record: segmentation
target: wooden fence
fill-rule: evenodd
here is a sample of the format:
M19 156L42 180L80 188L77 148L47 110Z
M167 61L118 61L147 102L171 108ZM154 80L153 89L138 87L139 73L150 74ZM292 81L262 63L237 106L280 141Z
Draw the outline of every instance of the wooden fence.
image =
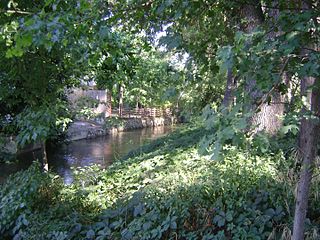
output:
M170 108L146 108L130 109L124 108L120 114L119 109L112 109L112 116L119 116L122 118L133 118L152 117L170 117L172 116L172 112Z

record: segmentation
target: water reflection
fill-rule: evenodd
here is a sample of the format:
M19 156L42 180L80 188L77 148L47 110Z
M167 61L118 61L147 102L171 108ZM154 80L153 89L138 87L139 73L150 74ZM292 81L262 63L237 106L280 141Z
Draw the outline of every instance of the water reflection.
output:
M108 166L116 159L120 158L132 150L142 145L146 142L165 135L173 130L173 127L169 126L159 126L161 127L148 128L126 132L121 132L117 134L93 139L74 141L67 145L65 144L54 148L48 149L48 159L50 168L64 178L65 183L68 184L73 181L71 167L80 167L89 166L95 164L99 164L102 168L106 168ZM10 174L26 168L35 160L41 158L41 155L39 151L30 152L22 154L17 158L21 161L13 164L0 164L0 183Z

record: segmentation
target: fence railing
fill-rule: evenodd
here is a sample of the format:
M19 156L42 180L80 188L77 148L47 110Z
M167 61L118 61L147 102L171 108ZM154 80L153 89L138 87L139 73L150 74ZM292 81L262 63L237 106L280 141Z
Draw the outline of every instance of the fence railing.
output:
M119 109L112 109L112 113L111 116L118 116L124 118L132 118L151 117L168 117L172 116L172 112L170 108L146 108L130 109L124 108L120 114Z

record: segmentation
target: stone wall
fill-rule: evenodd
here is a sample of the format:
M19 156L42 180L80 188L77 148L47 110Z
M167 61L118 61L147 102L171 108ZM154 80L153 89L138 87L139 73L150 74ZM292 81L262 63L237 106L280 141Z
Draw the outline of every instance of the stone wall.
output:
M97 123L82 121L75 122L69 127L67 136L69 141L73 141L83 139L88 139L100 136L111 134L115 134L119 132L145 128L149 127L153 127L167 125L171 125L176 123L176 119L173 117L157 117L153 118L138 118L124 119L122 126L115 126L108 129L104 129L102 125Z
M83 139L87 139L95 137L107 135L105 134L109 133L104 129L103 129L102 125L94 123L83 121L79 121L72 123L68 130L67 134L67 138L69 141L73 141Z
M41 148L41 144L38 142L27 144L22 148L18 148L18 144L17 143L15 137L4 137L6 138L2 139L4 143L0 145L0 152L2 153L11 154L15 154L20 153L27 152L39 149Z
M67 94L69 102L73 105L75 105L76 101L80 98L86 96L84 97L89 97L97 100L100 102L98 106L94 110L94 112L98 114L103 113L105 113L105 117L107 117L111 115L111 96L108 90L84 90L80 88L75 88L73 89L68 91Z
M176 118L172 117L150 117L148 118L138 118L124 119L122 126L112 127L109 129L104 129L102 124L92 122L84 121L77 121L71 124L72 125L68 128L67 137L68 141L73 141L83 139L88 139L106 135L111 134L116 134L119 132L145 128L150 127L162 126L167 125L171 125L177 123ZM4 144L1 144L0 148L0 152L11 154L13 154L31 151L42 148L39 142L27 145L21 149L18 149L17 144L14 137L6 137L4 140Z
M123 124L121 125L123 126L114 127L108 130L109 133L115 133L119 132L145 128L150 127L154 127L168 125L172 125L177 123L176 118L172 117L150 117L148 118L137 118L125 119Z
M134 118L126 120L125 123L124 129L127 130L143 128L148 127L153 127L166 125L170 125L175 123L175 119L172 117L173 118L165 117L151 117L147 118Z
M0 139L0 151L1 153L10 154L16 154L18 150L17 144L13 137L4 137Z

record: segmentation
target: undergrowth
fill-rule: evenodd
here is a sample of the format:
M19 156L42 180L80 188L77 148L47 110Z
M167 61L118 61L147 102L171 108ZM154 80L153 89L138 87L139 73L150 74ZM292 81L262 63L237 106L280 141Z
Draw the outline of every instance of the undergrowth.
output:
M3 239L144 239L289 239L293 213L295 175L290 171L291 161L280 152L264 154L258 154L252 149L239 149L226 145L224 158L220 161L213 161L198 154L198 144L205 131L201 126L186 126L131 153L105 170L100 170L96 165L74 171L74 182L69 186L63 186L61 178L40 172L39 166L35 164L26 171L18 173L10 177L0 190L0 233ZM318 187L315 183L311 199L311 212L307 239L317 238ZM320 182L316 177L313 181Z

